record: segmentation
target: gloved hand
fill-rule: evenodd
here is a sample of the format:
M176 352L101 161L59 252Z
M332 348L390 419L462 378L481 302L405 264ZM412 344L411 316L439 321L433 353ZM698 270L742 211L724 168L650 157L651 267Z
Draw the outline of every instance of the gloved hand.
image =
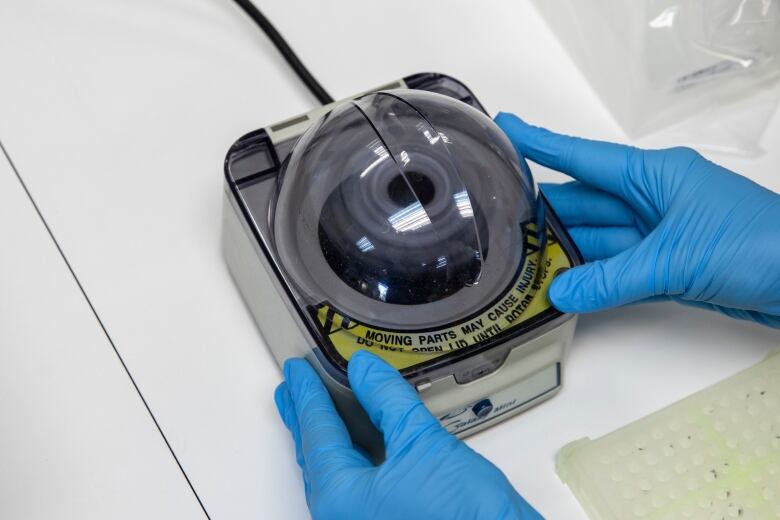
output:
M308 506L314 520L448 519L534 519L541 518L512 487L500 470L442 428L421 402L415 391L397 371L371 353L359 350L348 363L348 377L353 391L375 425L383 434L386 447L386 460L378 467L356 449L323 384L313 368L303 359L289 359L284 366L285 381L276 390L275 399L280 415L293 436L298 464L302 469Z
M563 273L552 284L548 295L555 307L568 312L583 313L659 297L669 297L680 302L714 309L733 317L750 320L780 328L780 195L709 161L691 149L645 150L614 144L563 136L527 124L511 114L499 114L496 120L520 153L532 161L572 176L580 182L542 186L543 190L589 263Z

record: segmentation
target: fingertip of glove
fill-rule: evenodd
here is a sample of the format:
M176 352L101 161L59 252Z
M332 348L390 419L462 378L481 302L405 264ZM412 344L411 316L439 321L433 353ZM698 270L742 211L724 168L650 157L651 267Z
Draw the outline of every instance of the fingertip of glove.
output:
M276 388L274 392L274 401L280 416L284 417L284 412L287 406L286 399L286 394L288 391L286 382L281 382Z
M302 358L290 358L285 361L283 371L285 379L289 385L294 386L299 383L302 378L306 376L306 372L314 371L313 370L307 361Z
M506 112L499 112L494 119L494 122L504 129L506 125L518 124L527 125L521 118L514 114Z
M284 362L283 369L283 374L286 381L290 381L291 375L293 371L294 367L294 363L295 359L288 359Z
M568 271L557 276L553 281L548 292L548 298L555 308L563 312L577 312L577 308L573 301L573 296L571 292L571 282L572 274Z
M397 371L378 356L365 350L354 353L347 366L348 377L353 389L365 387L365 385L393 376L400 377Z
M291 423L291 412L293 412L294 408L289 388L285 382L282 382L276 389L274 393L274 399L278 414L285 426L292 431L293 426Z
M380 362L380 358L374 354L365 350L359 350L354 353L348 363L348 372L353 373L364 372L371 369L376 363Z
M361 349L356 351L352 356L350 362L354 360L359 360L363 359L367 360L372 359L378 359L378 357L374 354L365 349Z
M570 269L556 277L553 281L548 292L548 298L555 308L565 313L589 313L604 307L604 298L597 289L597 284L593 279L594 268L592 263Z

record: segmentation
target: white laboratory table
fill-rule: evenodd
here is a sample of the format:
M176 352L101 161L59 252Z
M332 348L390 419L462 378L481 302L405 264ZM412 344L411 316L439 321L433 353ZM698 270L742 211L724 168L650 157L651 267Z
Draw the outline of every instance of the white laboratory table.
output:
M9 519L38 518L139 518L154 516L172 518L204 518L198 504L110 344L4 155L0 153L0 270L0 474L0 517Z
M0 137L181 465L181 472L108 341L7 165L0 165L3 248L0 258L0 414L0 515L4 518L103 518L125 515L148 518L202 518L198 497L211 519L308 517L291 441L273 409L272 391L281 378L221 259L219 248L222 160L229 144L245 132L307 110L315 103L265 38L229 0L30 0L0 4ZM624 142L620 130L526 0L471 4L432 0L312 2L256 0L328 90L339 98L417 71L444 71L469 83L489 111L507 110L559 131ZM779 332L670 304L654 304L582 317L569 359L564 390L554 399L467 441L500 467L524 496L549 518L585 518L578 504L554 474L554 455L563 444L584 436L598 436L717 381L763 358L780 340ZM780 117L775 116L764 138L765 156L754 159L712 155L717 160L780 192ZM561 175L536 168L540 180L560 180Z

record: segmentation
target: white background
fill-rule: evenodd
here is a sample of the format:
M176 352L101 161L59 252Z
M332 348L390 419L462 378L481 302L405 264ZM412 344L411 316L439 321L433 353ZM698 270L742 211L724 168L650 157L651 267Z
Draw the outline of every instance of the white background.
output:
M307 518L303 489L291 442L274 409L272 391L282 378L227 272L219 252L222 161L229 145L243 133L311 109L315 102L265 38L229 0L0 0L0 138L41 210L211 518ZM4 518L203 518L203 513L95 319L8 165L0 159L0 268L0 515ZM625 137L527 1L466 2L257 0L331 95L340 98L418 71L443 71L469 84L491 114L504 109L561 132L625 142ZM582 317L568 363L565 388L554 400L469 439L468 443L497 464L530 502L549 518L585 518L578 504L554 473L554 457L561 445L584 436L597 437L761 360L780 340L780 333L694 309L659 303ZM718 155L710 157L780 192L780 118L776 114L763 141L767 154L755 160ZM535 167L539 180L562 180L560 176Z

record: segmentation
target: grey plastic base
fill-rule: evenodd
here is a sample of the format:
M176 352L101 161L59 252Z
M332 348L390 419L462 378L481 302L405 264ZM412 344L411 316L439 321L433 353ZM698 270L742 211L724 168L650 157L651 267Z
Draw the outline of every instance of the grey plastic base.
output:
M467 384L458 384L452 374L412 381L426 405L447 429L459 437L470 435L517 414L553 396L560 389L565 356L574 332L576 320L574 316L564 316L536 332L536 336L519 338L500 368ZM276 273L263 252L255 242L255 238L232 199L232 194L226 191L224 196L222 246L224 257L231 273L279 366L290 357L305 357L315 367L329 391L355 442L363 447L378 460L382 458L383 446L381 438L349 389L331 377L314 354L315 340L309 333L286 294Z

